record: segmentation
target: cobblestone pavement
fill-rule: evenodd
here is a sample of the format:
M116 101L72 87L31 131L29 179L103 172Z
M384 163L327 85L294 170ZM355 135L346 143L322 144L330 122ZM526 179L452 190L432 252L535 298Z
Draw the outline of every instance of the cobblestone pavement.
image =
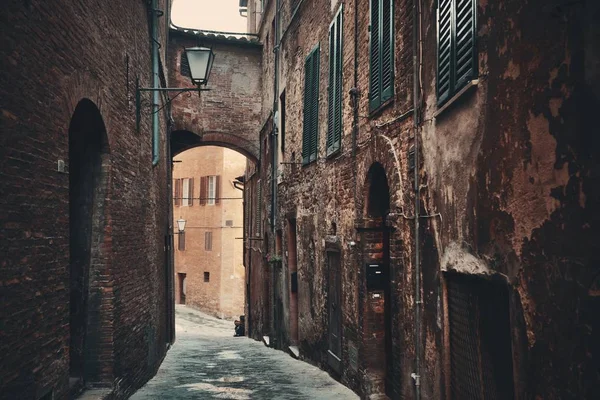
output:
M130 398L134 400L215 399L253 400L340 399L359 399L356 394L330 377L327 373L307 363L294 359L284 352L266 347L263 343L245 337L233 338L233 322L220 320L184 306L177 306L176 311L177 341L169 351L156 376Z

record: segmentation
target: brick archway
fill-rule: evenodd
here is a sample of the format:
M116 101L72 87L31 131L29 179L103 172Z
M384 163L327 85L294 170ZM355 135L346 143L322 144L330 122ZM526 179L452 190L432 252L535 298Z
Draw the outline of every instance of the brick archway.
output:
M186 130L176 130L171 133L171 156L173 157L185 151L198 146L216 146L228 148L242 154L255 164L258 162L258 155L259 151L255 144L245 139L234 134L212 133L206 133L201 136L193 132Z
M261 66L262 46L257 40L219 36L198 31L172 27L169 38L169 52L168 59L169 87L191 87L189 65L183 48L197 46L200 42L204 46L211 47L215 55L209 80L206 87L207 91L196 93L187 93L173 98L171 110L172 114L171 155L176 155L191 148L203 145L212 145L224 147L237 151L256 163L259 157L259 135L262 117L261 86L262 70Z
M110 168L110 153L108 137L103 118L96 104L85 97L77 104L68 129L69 141L69 229L70 277L69 281L70 303L70 318L69 322L70 336L69 354L71 395L77 392L87 383L106 383L112 380L112 358L105 355L112 354L112 329L113 311L112 296L107 294L104 287L104 280L111 280L109 261L107 256L105 224L108 218L105 201L108 195Z

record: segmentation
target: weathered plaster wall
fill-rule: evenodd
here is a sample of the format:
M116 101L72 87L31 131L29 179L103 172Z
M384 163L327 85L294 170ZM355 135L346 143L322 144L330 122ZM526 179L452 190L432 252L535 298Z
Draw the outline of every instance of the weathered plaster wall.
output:
M561 6L539 1L526 3L480 1L478 7L479 84L435 119L435 12L425 14L424 66L423 71L427 109L422 132L424 167L427 178L429 207L443 216L429 225L439 259L430 259L424 269L450 269L471 274L504 276L511 290L511 304L514 360L518 376L517 387L520 398L592 398L598 382L598 347L592 342L598 325L591 316L599 311L596 288L598 279L597 256L594 251L600 237L597 224L598 208L598 189L590 183L598 177L598 141L592 112L598 105L598 50L591 45L598 37L598 25L590 21L591 16L598 16L598 6L585 1Z

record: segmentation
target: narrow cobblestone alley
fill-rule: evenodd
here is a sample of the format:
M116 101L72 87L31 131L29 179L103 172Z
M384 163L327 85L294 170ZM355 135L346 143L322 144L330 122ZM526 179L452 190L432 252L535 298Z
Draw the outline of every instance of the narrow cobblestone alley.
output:
M134 400L163 399L234 399L238 400L251 399L359 399L356 394L330 377L327 373L309 364L292 358L284 352L268 348L261 343L244 337L233 338L233 322L220 320L184 306L177 305L176 318L177 340L167 355L156 376L135 394L130 398Z

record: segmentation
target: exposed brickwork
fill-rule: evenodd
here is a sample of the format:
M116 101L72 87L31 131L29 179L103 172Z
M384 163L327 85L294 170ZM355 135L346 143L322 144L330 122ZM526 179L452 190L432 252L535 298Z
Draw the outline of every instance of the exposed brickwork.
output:
M261 66L260 54L261 48L260 44L252 42L229 41L211 37L198 38L195 34L171 30L169 46L172 50L169 55L169 69L170 83L175 87L192 87L189 77L181 75L181 58L184 48L197 46L199 42L204 46L211 46L215 54L214 62L207 87L211 89L200 94L191 93L180 96L173 102L174 131L172 135L172 151L176 154L186 149L200 145L221 145L240 152L254 161L258 160L259 147L256 130L258 125L261 106L260 102Z
M166 257L163 246L168 224L168 202L165 133L167 128L161 115L161 163L152 168L150 118L143 117L140 133L135 132L134 78L139 77L143 86L150 86L150 47L148 9L145 2L116 1L107 6L102 3L83 4L66 1L11 1L4 5L0 20L2 42L0 76L0 193L0 247L2 251L0 270L0 351L2 355L0 370L0 399L37 399L52 390L56 399L68 399L69 383L69 171L69 127L77 107L85 98L99 113L106 131L107 151L102 157L94 204L96 211L92 226L94 242L91 246L85 363L86 384L112 386L116 397L122 397L144 383L155 371L166 350L167 331ZM160 20L160 38L165 46L164 18ZM57 171L57 160L65 161L65 174ZM160 1L160 9L165 9L165 1Z
M343 1L343 8L343 119L342 152L326 159L328 61L328 27L339 7L334 0L282 2L280 94L285 89L286 147L280 170L276 229L284 231L282 248L288 244L287 220L297 220L299 343L302 357L327 369L327 280L325 239L334 230L342 249L343 364L340 380L365 397L382 390L373 386L377 374L371 361L381 326L368 309L378 305L368 300L364 267L368 238L363 231L374 223L368 217L368 171L375 162L382 165L389 187L389 212L383 224L390 229L389 248L391 326L386 332L391 338L392 398L413 398L415 389L411 377L415 363L415 243L419 244L422 285L421 385L423 398L449 398L448 317L444 277L445 270L499 277L509 288L513 356L518 398L593 398L592 387L598 383L598 348L591 339L598 325L592 316L598 312L598 257L592 252L598 239L598 189L592 182L598 174L598 142L592 118L599 104L597 26L598 6L585 1L556 8L538 0L527 4L479 1L477 6L478 86L464 94L439 116L435 89L437 57L436 3L420 3L419 49L422 104L416 167L411 153L415 140L413 125L413 1L394 0L395 47L394 99L369 116L369 2ZM319 161L301 166L305 58L315 46L320 45ZM253 312L255 337L272 332L272 327L286 330L283 342L275 344L282 349L291 342L289 294L275 292L290 287L288 266L284 256L283 270L264 292L249 294L254 305L260 296L284 303L280 316L265 308ZM257 30L263 43L262 117L265 122L272 114L274 79L271 22L275 15L275 1L270 1L261 15L264 21ZM266 153L259 171L265 206L269 206L271 159ZM415 236L415 166L419 172L420 230ZM356 131L351 90L354 86L358 95ZM294 4L300 4L297 15L290 21ZM263 250L275 241L269 231L269 243L262 243ZM268 209L260 216L267 223ZM284 319L267 324L270 317ZM355 39L355 13L358 33Z

